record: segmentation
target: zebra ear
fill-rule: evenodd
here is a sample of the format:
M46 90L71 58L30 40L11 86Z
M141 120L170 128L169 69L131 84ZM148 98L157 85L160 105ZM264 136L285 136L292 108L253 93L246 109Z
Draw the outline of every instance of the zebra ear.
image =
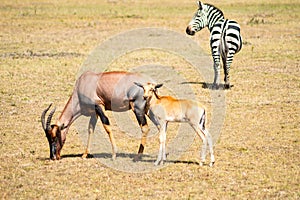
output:
M197 1L198 6L201 11L203 7L202 8L202 4L201 1Z

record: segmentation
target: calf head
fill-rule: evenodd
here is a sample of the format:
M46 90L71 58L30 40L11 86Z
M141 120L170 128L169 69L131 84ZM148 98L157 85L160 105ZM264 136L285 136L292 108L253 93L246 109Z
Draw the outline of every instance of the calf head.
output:
M143 88L144 91L144 95L143 95L145 99L149 101L152 98L153 94L157 95L157 89L163 86L163 84L160 84L148 83L144 85L143 85L140 83L135 82L135 86L136 85L142 88Z
M63 125L62 125L59 126L55 124L50 125L52 117L55 111L55 108L51 111L45 124L45 116L47 112L50 108L52 104L50 104L43 112L41 116L41 121L43 129L44 130L49 144L50 152L50 159L53 160L59 160L60 158L60 151L63 145L61 134L61 131L65 128L67 128Z

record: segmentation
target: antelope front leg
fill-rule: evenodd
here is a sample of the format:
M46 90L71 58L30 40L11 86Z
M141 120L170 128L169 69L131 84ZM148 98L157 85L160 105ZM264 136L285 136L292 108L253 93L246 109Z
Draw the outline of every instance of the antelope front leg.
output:
M205 139L203 140L201 141L203 141L201 153L201 157L200 166L203 166L205 162L206 158L206 154L207 144L207 140Z
M149 128L147 124L143 126L141 126L142 134L142 136L141 143L138 150L138 154L134 157L134 162L136 162L140 160L141 160L141 159L144 149L146 143L147 137L149 130Z
M141 128L142 133L142 137L138 152L138 153L134 158L134 160L135 162L140 160L143 153L147 138L148 132L149 134L149 129L145 115L143 111L137 107L132 111L134 111L136 118L137 119L139 124Z
M209 149L211 157L210 167L212 167L214 165L215 161L214 153L213 148L212 138L210 134L206 129L205 131L206 135L208 144L209 145Z
M160 146L158 155L157 159L154 164L155 165L163 164L164 161L166 161L166 129L167 123L164 123L161 128L160 130L160 134L159 138L160 140Z
M91 116L88 127L88 139L86 149L83 155L82 154L82 158L86 158L88 156L89 152L90 144L92 135L93 135L97 121L97 115L92 115L94 116Z
M156 166L160 164L163 164L163 158L162 160L163 156L163 145L161 142L160 145L158 156L157 159L154 164Z

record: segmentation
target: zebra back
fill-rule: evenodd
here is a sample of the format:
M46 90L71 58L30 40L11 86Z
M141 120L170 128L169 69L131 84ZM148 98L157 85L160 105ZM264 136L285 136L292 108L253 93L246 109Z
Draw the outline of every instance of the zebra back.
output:
M212 27L211 34L211 41L210 41L212 49L212 53L213 55L217 53L218 49L217 50L217 46L222 45L221 49L227 54L229 52L230 54L234 54L238 52L239 52L242 47L242 39L240 33L240 26L236 21L232 20L220 20Z

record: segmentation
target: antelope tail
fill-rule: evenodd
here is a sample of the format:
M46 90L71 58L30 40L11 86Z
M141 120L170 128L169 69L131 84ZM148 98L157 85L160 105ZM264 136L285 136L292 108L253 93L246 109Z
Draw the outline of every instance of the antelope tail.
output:
M206 118L206 114L205 110L204 110L202 115L200 119L200 123L199 121L200 127L204 130L205 130Z

